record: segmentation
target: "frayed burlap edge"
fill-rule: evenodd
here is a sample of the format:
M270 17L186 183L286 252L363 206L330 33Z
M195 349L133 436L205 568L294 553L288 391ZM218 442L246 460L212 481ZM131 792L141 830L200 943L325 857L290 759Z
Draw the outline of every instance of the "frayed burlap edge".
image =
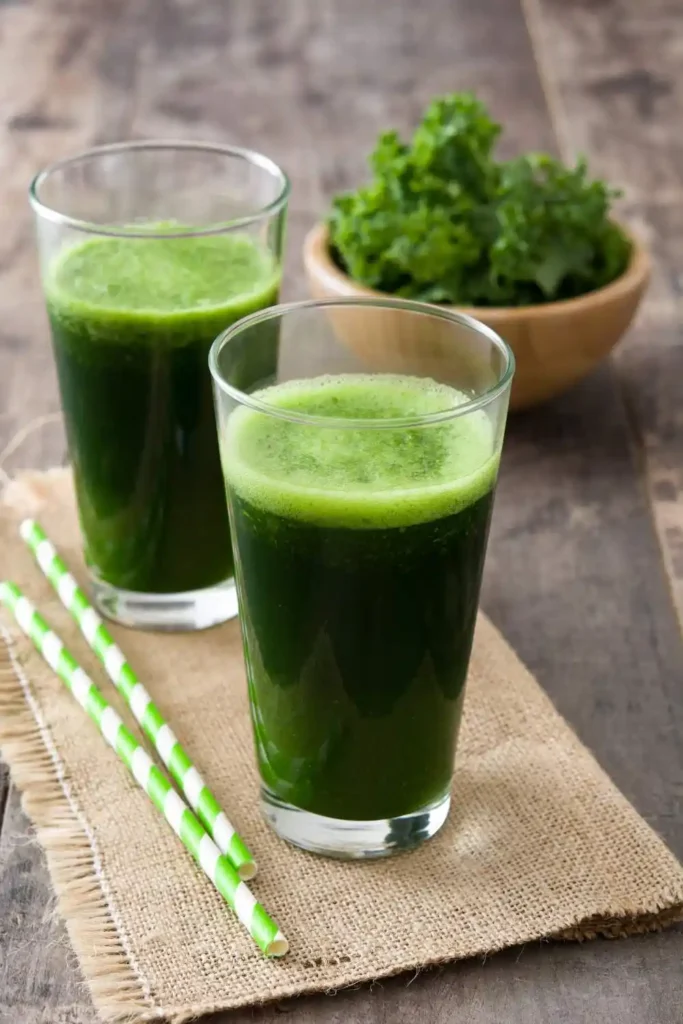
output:
M49 870L57 896L57 907L66 922L70 939L99 1010L113 1021L138 1021L158 1019L164 1015L156 1005L148 984L138 968L124 929L109 891L97 839L79 805L41 709L33 693L24 665L32 660L32 653L21 650L7 630L0 623L0 749L11 770L13 780L22 792L22 806L35 826L37 839L46 852Z
M598 938L615 939L624 938L651 933L660 932L677 924L683 922L683 901L674 905L655 912L638 913L631 917L617 918L594 917L585 919L574 926L548 937L553 940L578 942Z

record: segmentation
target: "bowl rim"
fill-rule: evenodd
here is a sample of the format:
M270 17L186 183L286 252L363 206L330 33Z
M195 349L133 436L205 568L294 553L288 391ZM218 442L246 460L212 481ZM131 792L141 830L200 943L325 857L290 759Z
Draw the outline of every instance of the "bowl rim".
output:
M531 305L510 307L480 306L462 306L451 304L424 303L452 309L480 320L484 319L491 327L500 321L539 319L550 316L569 314L602 306L606 302L617 300L634 289L645 284L650 275L651 261L647 249L637 236L621 222L615 221L631 242L632 250L629 262L623 273L610 283L578 297ZM382 292L357 282L335 264L329 253L329 228L325 222L318 222L306 235L303 246L303 261L310 276L314 268L345 289L344 294L354 292L358 295L377 297L391 297L391 293Z

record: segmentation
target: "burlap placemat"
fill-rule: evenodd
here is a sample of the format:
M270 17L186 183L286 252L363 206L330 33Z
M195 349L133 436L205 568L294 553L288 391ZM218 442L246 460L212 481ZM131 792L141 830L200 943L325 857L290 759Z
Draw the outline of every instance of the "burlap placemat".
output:
M282 961L264 960L73 700L4 617L0 645L0 743L47 854L62 914L103 1019L167 1017L176 1023L201 1013L317 990L328 990L404 970L487 952L547 936L574 938L629 934L663 926L682 916L683 868L610 782L494 628L482 616L477 631L450 818L440 835L418 851L380 862L347 864L317 858L287 847L260 820L237 623L198 635L161 636L114 629L127 654L257 857L261 871L253 887L287 934L292 952ZM27 476L10 487L0 510L0 572L24 587L96 680L104 679L84 642L16 536L20 515L37 514L76 570L81 570L70 477L62 470ZM119 703L112 687L103 682L113 702Z

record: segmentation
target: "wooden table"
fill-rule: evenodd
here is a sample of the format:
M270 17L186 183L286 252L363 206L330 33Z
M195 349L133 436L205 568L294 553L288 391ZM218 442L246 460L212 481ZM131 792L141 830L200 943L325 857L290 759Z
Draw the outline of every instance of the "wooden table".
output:
M365 155L382 126L410 127L432 94L474 88L506 125L504 151L545 148L563 153L588 152L595 172L625 185L624 215L654 250L655 273L646 309L612 361L563 399L511 420L486 574L484 606L618 785L679 855L683 856L683 344L681 329L683 274L683 16L677 0L502 0L40 0L0 0L0 448L33 419L59 410L36 269L25 187L37 167L95 143L145 135L213 139L263 148L288 169L293 180L287 290L290 297L304 294L299 255L303 232L321 215L331 194L362 179ZM461 1022L465 1024L575 1024L600 1019L627 1024L680 1024L683 1019L683 930L624 941L530 947L344 993L285 1004L291 1022ZM96 1018L58 918L41 850L33 843L15 790L5 776L0 784L0 1024L84 1024ZM5 470L54 464L65 456L61 428L53 419L4 459ZM273 1007L231 1015L232 1022L280 1019Z

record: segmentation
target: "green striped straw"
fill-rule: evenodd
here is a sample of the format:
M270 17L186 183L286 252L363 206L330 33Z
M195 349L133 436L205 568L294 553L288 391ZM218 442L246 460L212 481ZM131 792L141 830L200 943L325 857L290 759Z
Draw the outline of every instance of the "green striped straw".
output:
M225 900L260 949L268 956L283 956L288 950L288 943L276 924L258 902L226 856L222 855L218 847L160 770L126 727L118 714L105 700L97 686L83 670L32 604L14 583L0 583L0 600L10 609L22 631L30 638L47 663L65 684L77 701L95 723L106 741L122 761Z
M220 850L231 862L243 880L249 880L256 874L257 866L251 853L233 826L156 706L147 690L132 669L97 612L92 606L41 527L28 518L20 525L20 533L34 555L41 569L79 626L84 637L103 665L108 676L123 697L146 736L154 746L172 777Z

